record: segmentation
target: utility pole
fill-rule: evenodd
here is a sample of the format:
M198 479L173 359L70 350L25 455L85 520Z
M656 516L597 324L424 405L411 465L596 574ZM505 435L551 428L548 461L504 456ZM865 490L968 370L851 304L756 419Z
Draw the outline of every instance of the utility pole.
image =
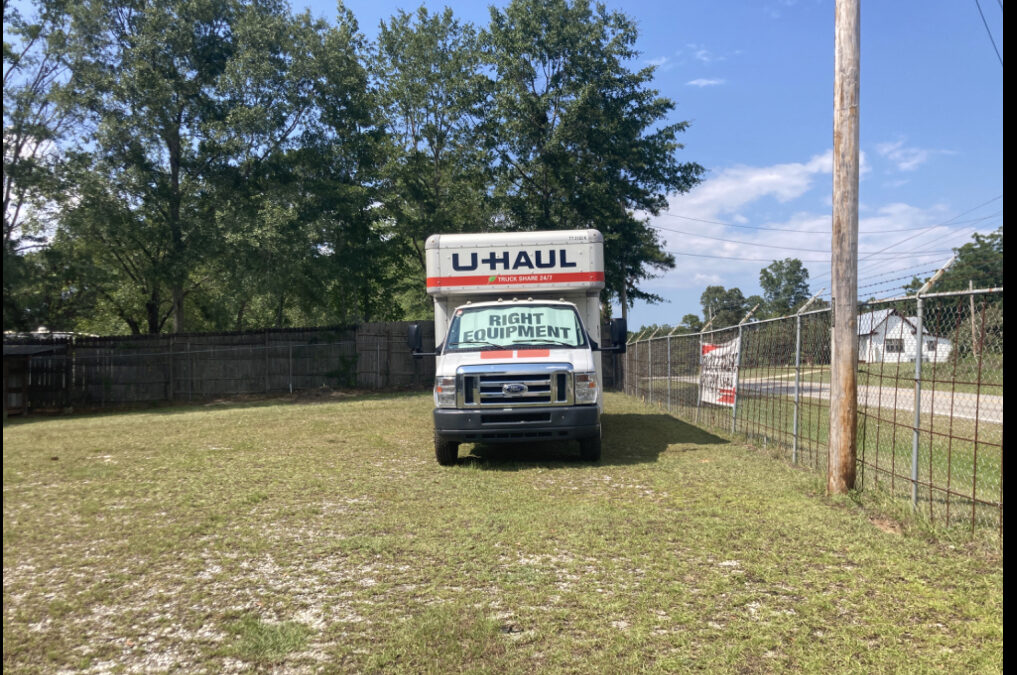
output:
M827 489L829 494L843 494L854 488L856 465L857 410L857 293L859 142L860 0L837 0L835 11L835 81L833 151L832 285L833 311L829 453Z

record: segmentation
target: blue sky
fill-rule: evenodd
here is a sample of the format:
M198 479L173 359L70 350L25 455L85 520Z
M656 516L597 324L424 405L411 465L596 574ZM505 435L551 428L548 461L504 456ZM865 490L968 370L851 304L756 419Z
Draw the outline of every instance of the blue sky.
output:
M668 212L650 219L677 258L676 269L643 285L667 300L654 306L638 302L629 314L630 327L653 323L677 323L685 313L702 314L698 299L707 285L738 286L747 296L759 292L758 271L772 260L793 256L807 262L813 293L829 285L834 24L834 0L697 1L631 0L605 3L637 20L641 65L656 64L655 87L678 104L672 118L693 123L683 137L682 159L700 163L709 170L704 181L689 194L672 196ZM973 232L990 232L1002 225L1003 193L1003 72L974 0L861 1L861 73L860 296L893 296L913 273L926 276L950 258L950 249L969 241ZM373 39L379 23L399 9L413 10L421 3L384 0L347 0L366 36ZM431 10L450 5L460 19L486 25L489 2L424 2ZM1000 0L979 0L989 28L1001 50L1003 14ZM294 7L308 6L314 14L330 19L335 13L332 2L294 2Z

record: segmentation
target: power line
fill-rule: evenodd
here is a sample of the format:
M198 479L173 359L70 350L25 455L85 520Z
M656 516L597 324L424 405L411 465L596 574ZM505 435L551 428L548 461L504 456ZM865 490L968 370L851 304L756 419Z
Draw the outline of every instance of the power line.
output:
M726 227L755 230L789 232L799 234L829 234L830 228L816 230L772 227L751 225L744 225L714 220L692 217L666 211L659 215L692 221L718 225ZM888 230L884 229L860 231L860 234L885 234L915 231L928 228L930 226L919 226L915 227ZM1001 210L991 214L966 221L960 221L954 222L952 218L948 223L956 225L979 223L1003 214ZM663 226L652 225L661 230ZM1001 199L1001 196L987 203ZM984 204L975 208L981 208Z
M935 225L925 229L927 232L920 232L909 237L905 237L899 241L884 247L877 251L865 255L865 257L860 260L867 260L878 253L884 253L887 251L900 245L924 234L928 234L928 231L933 230L941 226Z
M774 258L753 258L696 253L668 250L666 252L675 256L698 257L738 261L761 262L765 262L770 263L774 262ZM823 259L809 259L805 260L797 259L803 263L830 263L830 258ZM943 253L931 252L927 253L919 253L916 257L934 257L943 256Z
M976 228L964 228L964 229L956 231L937 237L934 241L928 242L922 246L913 247L907 254L900 255L909 255L927 250L928 246L935 244L941 244L946 239L950 239L962 236L966 238L978 231ZM884 260L871 260L869 265L874 264L878 267ZM959 247L954 247L949 250L952 252Z
M1003 67L1003 60L984 15L979 0L974 0L980 16L985 27L988 36L999 61L1001 67Z
M928 275L934 273L939 268L928 269L927 265L915 266L900 268L876 275L865 277L866 281L871 281L894 274L903 274L895 279L876 281L865 286L860 286L860 288L888 283L888 281L895 281L912 278L916 276ZM919 267L926 268L919 271L912 271Z
M773 258L751 258L732 256L726 256L706 254L684 252L669 250L666 252L676 256L697 257L740 261L759 262L765 262L769 263L774 262ZM829 263L831 259L808 260L800 260L804 263Z
M829 249L811 249L796 247L775 245L722 238L658 226L652 226L657 229L679 234L713 240L750 246L778 249L789 251L796 251L814 253L828 253ZM877 255L881 252L870 252L869 255Z

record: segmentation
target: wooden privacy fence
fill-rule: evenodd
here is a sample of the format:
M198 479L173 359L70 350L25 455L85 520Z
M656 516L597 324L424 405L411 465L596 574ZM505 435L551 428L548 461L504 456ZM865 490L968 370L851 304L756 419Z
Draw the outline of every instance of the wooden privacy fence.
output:
M288 392L320 388L391 388L429 386L433 377L433 359L413 360L405 345L406 323L366 323L356 326L169 335L55 338L5 338L5 372L16 351L24 373L21 391L25 412L83 406L101 406L163 401L196 400L233 395ZM48 345L47 351L25 357L26 347ZM16 414L11 393L7 393L5 411ZM424 327L433 345L433 323Z
M198 400L224 396L289 392L321 388L342 389L430 388L434 378L434 358L413 359L406 345L407 322L382 322L345 327L274 329L259 331L139 336L43 338L5 338L5 415L77 407L110 406L149 402ZM606 388L620 382L620 363L610 354L604 354ZM423 330L425 352L434 348L434 323L419 322Z

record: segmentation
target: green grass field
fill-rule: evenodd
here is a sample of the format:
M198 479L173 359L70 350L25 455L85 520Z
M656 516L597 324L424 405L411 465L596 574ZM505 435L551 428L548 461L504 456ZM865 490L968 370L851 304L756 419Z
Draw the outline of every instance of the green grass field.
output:
M277 672L770 672L791 669L813 672L1002 672L1003 573L999 550L933 540L846 500L827 500L819 476L684 423L622 395L608 395L603 458L596 466L577 461L577 447L463 447L458 466L441 468L432 457L429 395L377 395L169 408L145 412L16 421L4 427L4 672L126 672L271 670Z
M919 426L918 515L932 526L939 528L999 541L1001 529L1003 425L982 421L977 426L971 418L922 414ZM882 491L903 504L911 498L911 471L914 419L912 410L868 407L860 411L857 446L860 462L859 487L867 492ZM753 445L765 445L771 452L792 461L794 401L790 395L745 389L739 402L737 431L747 437ZM643 395L658 408L667 410L669 400L673 415L722 432L731 432L731 407L702 405L696 410L697 384L672 380L669 393L666 378L654 379L651 393L644 382ZM798 463L825 474L828 449L829 407L827 400L802 396L800 406Z

